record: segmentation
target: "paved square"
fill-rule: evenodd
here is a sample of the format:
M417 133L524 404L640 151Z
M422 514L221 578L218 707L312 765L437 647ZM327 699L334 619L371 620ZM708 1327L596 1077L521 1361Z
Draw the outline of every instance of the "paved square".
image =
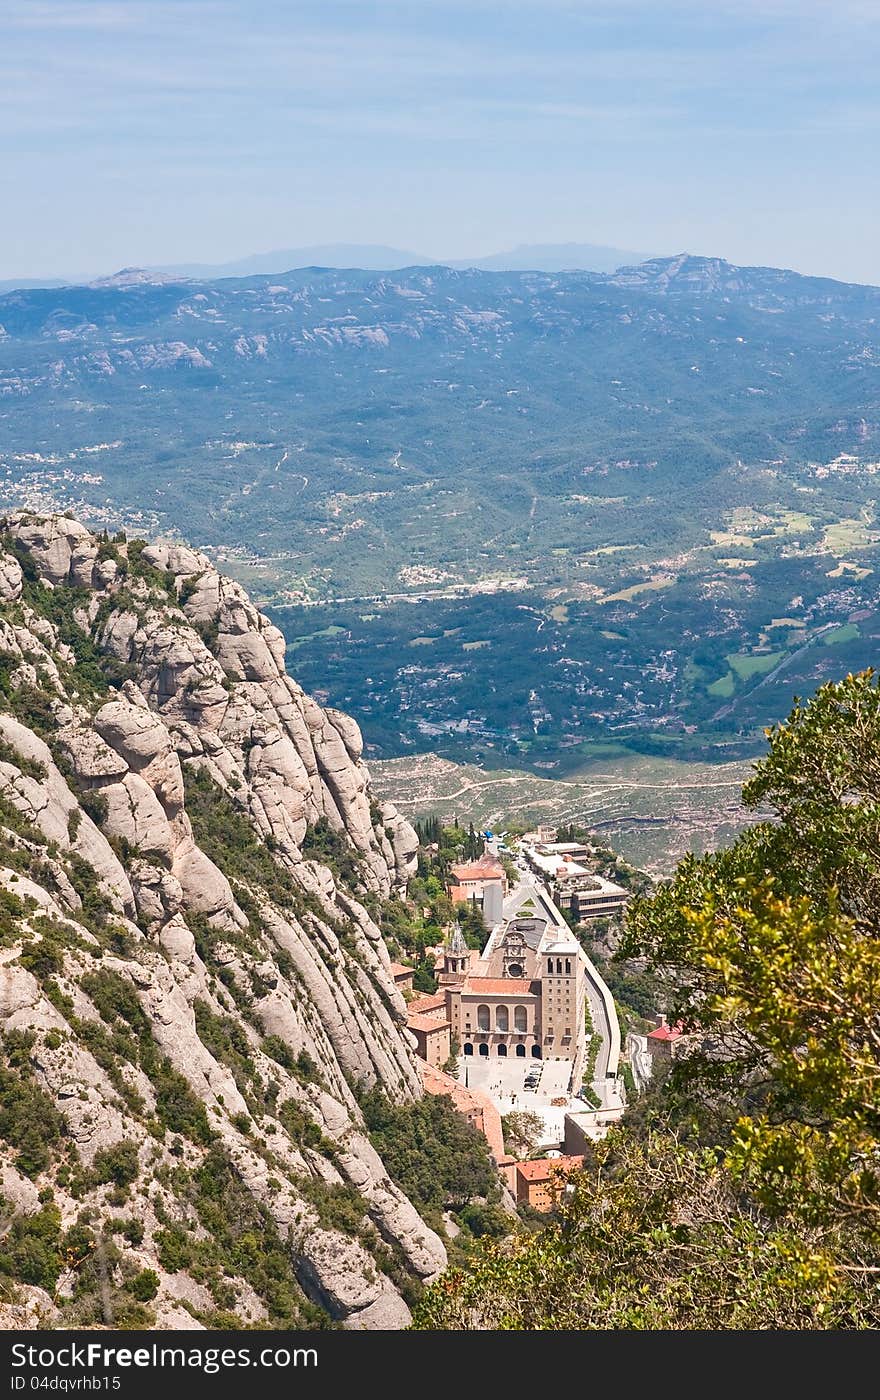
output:
M571 1097L569 1087L572 1064L564 1060L506 1059L500 1058L460 1056L458 1060L458 1079L462 1085L487 1092L502 1115L515 1110L530 1110L539 1114L544 1122L544 1132L539 1145L543 1147L558 1147L564 1135L564 1114L571 1109L584 1109L584 1102ZM536 1090L526 1088L524 1081L528 1072L534 1069L541 1071ZM553 1098L565 1098L565 1105L552 1106Z

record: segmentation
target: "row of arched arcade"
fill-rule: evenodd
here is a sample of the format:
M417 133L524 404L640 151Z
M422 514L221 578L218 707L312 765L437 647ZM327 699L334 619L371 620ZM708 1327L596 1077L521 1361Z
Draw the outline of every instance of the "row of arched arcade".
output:
M490 1046L485 1042L477 1045L477 1053L484 1058L490 1054ZM508 1046L503 1043L499 1043L494 1048L497 1055L501 1057L506 1057L508 1053ZM527 1057L527 1047L523 1044L516 1044L515 1049L515 1057ZM463 1052L465 1056L474 1056L474 1045L468 1041L463 1044ZM539 1045L535 1044L531 1047L531 1057L536 1058L541 1058L541 1050Z

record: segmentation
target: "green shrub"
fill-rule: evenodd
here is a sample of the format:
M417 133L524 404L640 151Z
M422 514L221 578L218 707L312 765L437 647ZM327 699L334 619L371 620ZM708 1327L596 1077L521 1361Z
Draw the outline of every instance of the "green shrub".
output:
M103 1019L113 1026L120 1019L126 1023L137 1038L136 1043L124 1034L120 1039L117 1033L109 1044L131 1059L136 1045L138 1061L151 1082L156 1095L156 1112L159 1123L168 1131L182 1134L196 1143L207 1144L214 1140L204 1105L194 1094L185 1078L175 1070L168 1059L160 1055L151 1035L149 1023L131 984L118 973L103 969L83 976L80 984L93 1001Z
M38 780L46 779L48 770L45 765L37 760L27 757L21 753L11 744L0 736L0 762L4 762L16 767L25 775Z
M275 902L290 906L296 904L301 897L299 889L289 872L274 860L267 846L258 839L246 816L204 770L185 767L184 772L187 810L197 842L202 849L230 880L263 887Z
M106 924L108 916L112 913L112 904L102 890L98 874L89 862L85 860L74 851L69 851L66 856L69 879L81 901L82 906L77 918L93 933L100 934Z
M3 886L0 890L0 943L8 946L18 939L20 932L19 922L26 912L24 902L11 891Z
M106 796L97 789L85 789L78 792L78 798L80 806L96 825L101 826L106 821L108 813L108 802Z
M315 1208L321 1225L326 1229L337 1230L355 1237L361 1232L368 1204L352 1185L337 1183L328 1183L317 1177L301 1177L296 1180L296 1186L303 1198Z
M125 1287L132 1295L137 1300L144 1303L149 1301L156 1296L159 1286L159 1277L153 1269L145 1268L126 1283Z
M219 621L216 617L210 620L194 622L192 625L209 651L215 654L219 639Z
M511 1218L500 1205L469 1204L460 1211L458 1217L462 1224L477 1238L500 1239L512 1232Z
M176 584L175 575L170 571L162 571L143 559L143 552L147 547L148 541L137 539L129 542L127 548L127 573L130 577L143 579L150 587L166 594L173 602L177 602Z
M196 1097L185 1078L176 1071L166 1058L150 1068L145 1067L156 1093L156 1110L159 1121L169 1131L181 1134L194 1142L206 1145L213 1141L214 1134L209 1124L204 1103Z
M119 1187L129 1186L138 1178L139 1172L138 1150L135 1142L124 1140L108 1148L100 1150L96 1155L93 1162L93 1170L98 1184L112 1183Z
M144 1240L144 1226L141 1221L132 1217L127 1219L114 1219L109 1222L109 1227L113 1233L121 1233L129 1243L137 1248Z
M230 1017L214 1013L203 999L198 998L194 1003L196 1031L201 1041L214 1057L229 1067L240 1092L245 1095L256 1076L256 1068L252 1058L250 1045L241 1024Z
M445 1208L462 1208L476 1198L496 1199L499 1191L497 1177L485 1138L456 1111L450 1098L442 1095L427 1095L413 1104L393 1105L379 1088L361 1093L360 1103L371 1139L392 1178L425 1216L437 1223L439 1213Z
M149 1023L141 1007L131 982L118 973L110 970L102 969L93 973L86 973L81 980L81 987L91 999L103 1020L109 1024L120 1018L128 1024L136 1034L149 1034Z
M288 1100L279 1109L278 1118L289 1135L298 1146L320 1150L327 1140L318 1124L293 1100Z
M32 973L41 982L63 970L63 950L53 939L43 936L39 941L35 940L28 941L23 945L19 960L22 966Z
M290 1073L294 1073L295 1059L290 1048L282 1038L275 1034L271 1034L263 1039L261 1046L262 1051Z
M52 738L57 728L54 713L52 694L49 690L37 688L27 683L14 688L8 697L9 708L16 719L44 739Z
M48 1167L65 1134L64 1120L49 1097L31 1078L29 1065L25 1062L17 1067L0 1065L0 1138L16 1149L15 1166L26 1175L34 1178Z
M155 1242L161 1267L170 1273L186 1270L193 1262L195 1257L195 1247L186 1230L180 1224L172 1224L155 1234Z
M333 830L323 815L317 822L307 828L301 848L304 857L325 865L331 870L340 882L352 886L357 886L360 881L359 863L360 858L344 834Z
M0 1273L21 1283L42 1287L50 1293L54 1291L63 1266L60 1244L61 1213L56 1206L48 1204L31 1216L16 1216L0 1238Z
M191 1199L209 1239L195 1245L200 1263L219 1265L228 1275L245 1277L267 1306L270 1327L327 1326L327 1317L304 1299L297 1283L290 1246L282 1240L268 1211L258 1203L243 1184L225 1152L215 1147L208 1154L201 1168L194 1174Z
M40 846L46 846L48 843L46 838L36 826L29 822L13 803L5 797L0 796L0 823L14 833L28 841Z

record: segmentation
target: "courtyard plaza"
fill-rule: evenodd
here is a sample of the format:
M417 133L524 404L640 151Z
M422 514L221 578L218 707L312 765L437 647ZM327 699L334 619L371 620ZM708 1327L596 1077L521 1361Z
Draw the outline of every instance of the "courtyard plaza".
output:
M584 1100L570 1093L569 1084L572 1068L572 1062L560 1059L531 1060L515 1059L493 1059L459 1056L457 1064L457 1077L460 1084L486 1092L502 1115L515 1111L529 1110L539 1114L545 1127L538 1146L542 1148L557 1148L564 1140L564 1117L567 1112L580 1112L589 1107ZM526 1088L525 1079L529 1071L541 1071L536 1089ZM554 1099L564 1099L564 1104L552 1104Z

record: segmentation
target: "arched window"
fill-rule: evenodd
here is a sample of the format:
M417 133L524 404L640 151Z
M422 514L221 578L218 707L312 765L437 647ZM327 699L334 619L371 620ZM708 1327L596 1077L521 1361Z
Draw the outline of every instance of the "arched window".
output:
M489 1047L487 1043L483 1043L479 1045L479 1056L488 1056L489 1052Z
M497 1045L497 1054L502 1057L507 1057L507 1047L504 1043Z
M487 1031L490 1029L490 1010L488 1005L482 1004L477 1007L477 1026L480 1031Z
M552 958L548 960L548 975L553 975L553 962Z
M522 1044L518 1044L516 1047L516 1055L519 1057L526 1057L526 1047Z
M533 1058L540 1059L541 1057L541 1050L539 1045L536 1044L531 1047L531 1054Z
M473 1056L473 1045L470 1043L465 1043L463 1048L464 1056Z
M562 960L557 957L556 964L556 968L557 974L562 975Z
M503 1032L509 1032L509 1011L507 1006L499 1005L496 1009L496 1030Z
M514 1010L514 1023L515 1031L522 1033L527 1032L527 1010L525 1006L516 1006Z
M571 974L571 963L570 959L565 959L565 970L566 974Z

